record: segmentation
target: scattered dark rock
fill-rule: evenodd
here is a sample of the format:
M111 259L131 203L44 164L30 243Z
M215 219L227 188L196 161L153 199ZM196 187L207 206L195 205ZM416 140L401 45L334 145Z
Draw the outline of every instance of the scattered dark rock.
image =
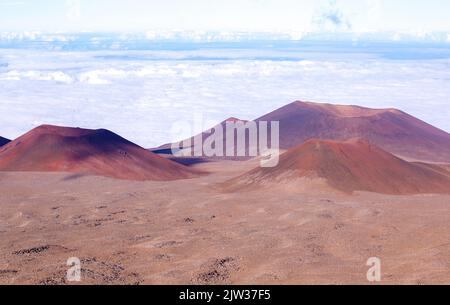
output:
M69 249L62 246L56 245L42 245L44 246L39 246L31 248L18 250L18 251L13 252L14 255L21 256L27 256L38 255L48 251L52 249L57 250L59 250L68 251Z
M130 241L138 242L144 240L151 238L151 235L138 235L140 236L136 236L132 238L130 238Z
M171 257L169 255L165 254L160 254L155 256L155 260L162 261L160 260L167 261L171 259Z
M195 220L191 218L186 218L185 217L184 222L187 223L191 224L195 222Z
M113 215L124 214L127 212L124 210L121 211L119 211L111 213L109 216Z
M228 281L233 271L239 270L239 267L237 263L235 258L228 257L221 259L217 259L211 264L207 267L205 272L202 272L195 277L193 281L200 284L216 284L223 283Z
M311 255L318 257L322 257L326 255L325 250L324 252L324 247L320 245L312 243L307 245L308 250L313 254Z
M17 274L18 272L18 270L8 269L2 269L4 270L0 270L0 276L7 275Z
M49 245L43 245L45 246L40 246L27 249L24 249L13 252L14 256L15 255L21 256L28 255L38 254L49 250L51 246Z
M90 282L105 284L128 284L137 285L141 283L142 281L137 273L127 273L125 269L122 265L118 263L101 261L94 257L95 258L85 258L81 260L81 277L82 281L81 283L85 282L92 283Z
M61 271L60 273L56 274L39 281L38 284L41 285L51 286L64 285L66 284L66 279L65 275L61 275Z

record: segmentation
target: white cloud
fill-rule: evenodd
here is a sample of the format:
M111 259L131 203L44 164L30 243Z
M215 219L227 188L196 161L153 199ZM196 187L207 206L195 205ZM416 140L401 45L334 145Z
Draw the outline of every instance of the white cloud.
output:
M78 78L79 81L82 82L94 85L104 85L109 84L111 83L107 80L103 79L97 71L89 71L91 72L86 72L81 74Z
M60 82L70 84L74 82L73 78L69 75L61 71L48 72L44 71L32 71L34 70L26 71L21 71L13 70L6 73L0 75L0 80L17 80L17 81L25 79L31 80L44 81L49 81Z
M361 52L356 58L354 53L329 53L325 55L314 49L302 54L302 60L294 56L296 52L253 50L243 50L128 52L78 52L69 53L40 51L0 50L0 59L9 63L0 70L0 115L3 119L2 130L5 136L14 137L41 123L110 129L137 143L148 147L163 144L171 138L170 130L173 122L180 120L193 120L193 113L202 113L206 119L218 122L230 116L252 119L297 99L363 105L374 107L398 107L444 129L450 130L448 100L450 93L448 82L450 78L450 59L413 59L407 60L378 57L369 52ZM203 60L199 58L215 57L222 58L217 60ZM254 60L254 56L262 56L261 60ZM185 60L194 56L197 60ZM290 60L268 60L283 58ZM413 48L410 53L417 55Z
M311 25L306 27L293 27L287 30L278 30L263 32L217 31L154 30L145 32L108 34L87 32L79 33L47 33L31 31L19 32L0 32L0 44L6 44L7 48L27 48L47 50L63 49L68 50L131 50L136 48L143 49L153 49L155 41L163 41L195 43L200 42L244 42L265 41L272 42L292 40L351 41L365 41L369 42L374 40L395 41L447 42L449 32L435 32L423 29L416 29L397 31L380 32L373 28L359 26L349 17L349 13L333 2L331 4L316 11Z

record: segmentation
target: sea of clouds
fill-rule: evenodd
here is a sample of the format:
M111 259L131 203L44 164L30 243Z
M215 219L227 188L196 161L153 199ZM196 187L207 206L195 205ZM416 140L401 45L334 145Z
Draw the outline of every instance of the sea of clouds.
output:
M393 107L401 109L446 131L450 130L450 47L430 45L403 45L385 44L360 46L313 43L307 44L273 44L269 42L241 45L216 44L162 47L148 51L112 50L76 51L12 48L0 49L0 135L13 139L41 123L92 128L107 128L145 147L154 147L175 140L170 127L181 121L192 122L202 116L205 126L196 126L182 135L175 135L180 139L232 116L244 119L253 119L293 101L298 100L360 105L372 107Z

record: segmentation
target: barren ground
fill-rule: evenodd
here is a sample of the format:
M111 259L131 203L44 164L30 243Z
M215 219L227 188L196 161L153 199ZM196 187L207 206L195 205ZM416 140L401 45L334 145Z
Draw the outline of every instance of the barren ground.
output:
M367 260L371 257L379 257L382 262L382 283L418 284L439 283L450 283L450 196L440 195L395 196L361 193L350 196L327 192L296 191L268 188L264 190L242 193L224 193L216 185L255 166L252 162L223 162L198 164L197 169L208 170L216 173L201 178L171 182L130 182L100 177L55 173L0 173L0 284L65 284L67 258L78 257L82 263L82 284L345 284L366 284Z

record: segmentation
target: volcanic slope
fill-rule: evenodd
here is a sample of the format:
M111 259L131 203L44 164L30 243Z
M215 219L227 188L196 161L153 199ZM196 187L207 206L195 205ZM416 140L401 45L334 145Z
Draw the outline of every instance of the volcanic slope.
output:
M110 131L104 129L94 130L43 125L32 130L24 135L0 148L0 171L29 171L85 173L127 180L147 180L164 181L190 178L196 176L197 172L184 166L163 158L140 147Z
M356 191L361 191L397 195L436 193L450 194L450 172L442 167L420 163L407 162L375 146L364 140L355 139L344 142L313 140L308 141L304 144L290 150L282 155L278 166L271 168L257 168L241 176L226 182L226 188L230 190L249 189L249 190L258 189L258 187L285 186L290 188L294 185L301 189L304 182L318 180L324 181L331 188L347 193L352 193Z
M298 101L283 107L256 120L257 121L280 121L280 148L285 149L290 149L311 139L343 141L356 138L363 138L391 153L410 160L418 161L450 163L450 134L397 109L373 109L355 106L323 104Z

